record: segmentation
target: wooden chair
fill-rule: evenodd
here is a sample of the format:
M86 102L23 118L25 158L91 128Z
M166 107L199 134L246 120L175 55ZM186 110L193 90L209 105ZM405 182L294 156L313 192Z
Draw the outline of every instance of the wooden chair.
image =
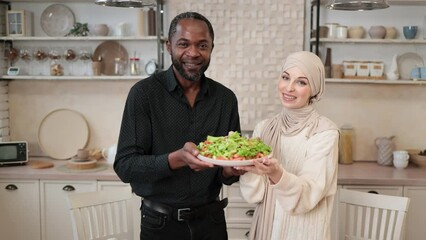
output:
M94 192L76 193L69 193L68 197L73 224L74 240L132 240L134 239L132 210L131 203L132 194L129 188L115 188L113 189L103 190Z
M358 240L364 239L375 240L400 240L402 237L406 214L409 206L409 198L404 197L392 196L362 192L344 189L339 189L339 203L341 213L339 223L339 239L341 240L345 239Z

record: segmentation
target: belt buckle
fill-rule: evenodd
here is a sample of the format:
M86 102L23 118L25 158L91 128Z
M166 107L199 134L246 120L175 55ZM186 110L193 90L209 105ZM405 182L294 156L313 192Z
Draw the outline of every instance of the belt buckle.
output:
M191 210L191 208L180 208L179 210L178 208L178 213L177 220L179 221L183 221L186 220L181 218L181 213L186 212L190 212Z

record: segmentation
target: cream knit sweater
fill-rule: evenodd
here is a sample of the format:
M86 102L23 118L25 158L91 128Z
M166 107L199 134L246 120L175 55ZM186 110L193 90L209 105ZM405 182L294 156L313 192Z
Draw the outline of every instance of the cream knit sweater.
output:
M329 130L318 133L306 140L306 129L298 134L290 137L281 136L281 153L280 160L284 171L281 180L273 186L265 176L248 173L240 176L240 183L242 196L248 203L258 203L255 212L250 233L250 239L259 240L330 240L330 220L332 212L334 196L337 188L338 142L339 135L337 130ZM260 135L266 121L262 121L256 127L253 134L254 138Z

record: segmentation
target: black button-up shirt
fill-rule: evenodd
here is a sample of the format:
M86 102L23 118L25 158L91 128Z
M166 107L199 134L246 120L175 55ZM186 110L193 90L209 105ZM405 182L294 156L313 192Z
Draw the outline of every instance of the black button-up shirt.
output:
M215 200L218 196L223 183L230 184L238 180L237 176L225 180L222 175L222 168L215 168L194 172L188 166L172 171L168 164L168 157L169 153L179 149L188 141L197 144L206 139L207 135L220 136L227 135L229 131L240 131L240 127L237 98L233 92L221 84L203 76L201 80L201 87L193 107L190 106L173 72L172 66L166 71L158 73L136 83L129 92L123 115L114 169L123 182L130 183L134 192L138 195L151 200L161 202L176 207L184 207L201 205Z

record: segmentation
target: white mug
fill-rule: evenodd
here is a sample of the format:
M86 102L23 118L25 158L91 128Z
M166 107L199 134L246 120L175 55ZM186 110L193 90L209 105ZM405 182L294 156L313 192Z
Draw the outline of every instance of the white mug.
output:
M113 164L115 160L115 157L117 149L117 145L115 144L107 148L102 149L102 153L101 151L103 157L109 164Z
M393 151L393 158L398 161L408 161L409 157L409 155L407 151L402 150L400 151Z

